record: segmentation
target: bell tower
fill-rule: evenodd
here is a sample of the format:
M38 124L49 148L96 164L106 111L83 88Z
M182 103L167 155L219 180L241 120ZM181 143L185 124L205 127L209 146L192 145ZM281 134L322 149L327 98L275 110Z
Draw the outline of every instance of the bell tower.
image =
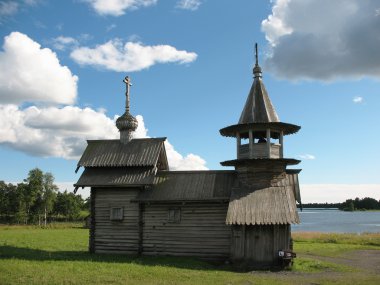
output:
M296 133L300 128L299 126L281 122L271 101L262 79L262 70L258 63L258 59L257 44L255 45L256 55L255 53L256 61L253 71L253 76L254 80L239 120L238 124L227 127L220 130L221 135L236 138L237 146L237 159L284 159L284 136ZM242 143L243 140L249 140L246 144Z
M284 157L284 136L297 133L301 126L281 122L265 88L262 78L262 71L258 61L257 43L255 49L255 64L253 70L253 82L238 123L224 128L220 130L221 136L232 137L236 139L236 159L220 162L224 166L234 166L237 176L237 182L232 190L226 218L226 224L232 226L232 233L231 260L235 263L241 263L253 268L277 265L279 251L291 249L291 224L299 223L299 219L296 206L296 200L300 202L298 183L298 174L301 170L287 169L288 165L297 165L299 160ZM260 255L266 258L260 259Z

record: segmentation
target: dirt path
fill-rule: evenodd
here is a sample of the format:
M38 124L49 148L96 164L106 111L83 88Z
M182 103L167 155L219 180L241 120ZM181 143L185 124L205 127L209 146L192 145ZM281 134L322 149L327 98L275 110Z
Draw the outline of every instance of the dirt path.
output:
M376 250L354 250L356 251L351 251L345 254L338 257L327 257L312 255L306 255L304 254L299 256L306 257L310 257L325 261L349 266L374 273L380 273L380 251Z

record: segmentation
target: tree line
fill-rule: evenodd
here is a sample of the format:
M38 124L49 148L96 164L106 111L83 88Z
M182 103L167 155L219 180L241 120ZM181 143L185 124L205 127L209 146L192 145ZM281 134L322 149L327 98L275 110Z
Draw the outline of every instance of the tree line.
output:
M89 199L85 200L79 195L65 191L66 192L58 192L58 188L54 183L54 176L48 172L45 173L38 168L29 171L27 178L23 180L23 182L16 185L0 181L0 221L8 223L29 224L34 224L45 225L50 221L73 221L79 219L82 211L88 211L89 207Z
M339 209L342 210L346 211L365 210L380 210L380 201L376 201L378 200L371 198L367 197L362 199L357 198L353 199L348 199L340 205Z
M358 198L352 199L348 199L344 202L340 203L312 203L302 204L303 209L304 208L337 208L340 210L348 211L363 210L380 210L380 199L379 201L373 198L366 197L362 199Z

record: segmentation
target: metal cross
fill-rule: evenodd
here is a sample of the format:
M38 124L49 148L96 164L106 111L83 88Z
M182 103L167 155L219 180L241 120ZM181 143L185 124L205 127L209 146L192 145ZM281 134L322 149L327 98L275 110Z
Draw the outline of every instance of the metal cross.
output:
M132 86L131 80L130 80L129 76L126 76L123 80L123 81L126 85L126 94L125 92L126 98L126 112L128 112L129 114L130 106L130 86Z

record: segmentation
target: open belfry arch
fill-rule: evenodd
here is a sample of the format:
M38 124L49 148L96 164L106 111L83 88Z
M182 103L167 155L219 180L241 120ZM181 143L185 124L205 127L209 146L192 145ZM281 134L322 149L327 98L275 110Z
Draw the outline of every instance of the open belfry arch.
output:
M280 250L289 250L291 246L291 224L300 223L295 202L301 203L298 179L299 169L286 169L290 165L296 165L301 161L284 157L284 137L297 132L301 127L281 122L264 86L256 45L256 62L253 70L254 80L238 123L219 130L221 135L236 138L236 159L221 162L222 166L233 166L235 170L171 171L167 159L164 142L166 138L151 138L137 139L132 137L138 123L130 112L130 91L131 81L128 76L123 80L126 85L126 104L125 113L117 119L116 124L120 132L120 139L112 140L90 140L78 164L78 168L85 168L75 187L91 187L91 221L89 246L90 252L153 255L188 256L217 261L230 261L247 269L278 266L280 261L278 256Z

